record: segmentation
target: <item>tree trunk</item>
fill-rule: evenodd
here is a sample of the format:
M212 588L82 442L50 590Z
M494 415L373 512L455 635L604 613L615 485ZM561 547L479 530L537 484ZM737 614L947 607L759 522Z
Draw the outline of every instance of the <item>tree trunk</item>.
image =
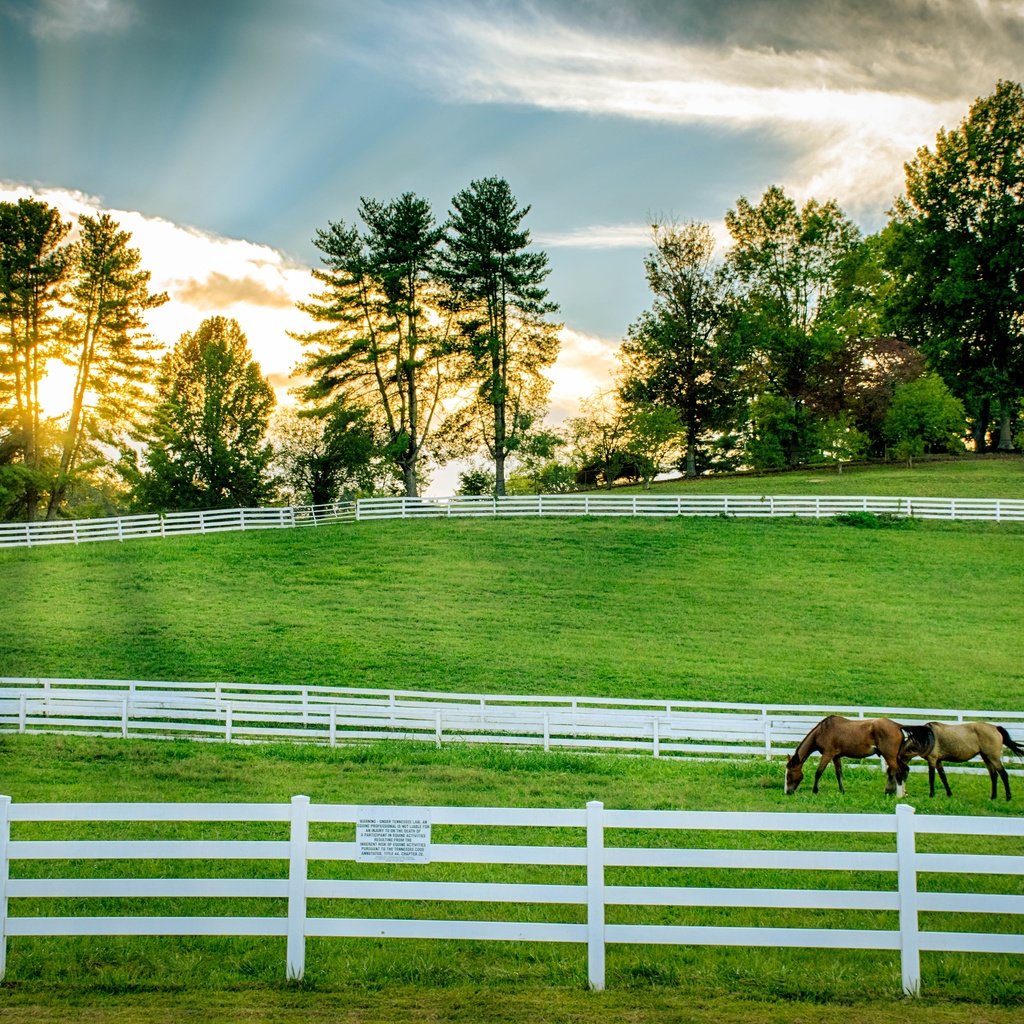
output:
M1001 418L999 439L997 447L999 451L1013 451L1014 447L1011 426L1011 416L1009 412L1004 412Z

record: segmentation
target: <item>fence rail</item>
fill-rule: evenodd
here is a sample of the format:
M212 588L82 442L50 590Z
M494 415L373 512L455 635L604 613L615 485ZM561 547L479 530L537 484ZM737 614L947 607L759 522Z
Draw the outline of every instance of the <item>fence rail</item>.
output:
M0 525L0 547L18 547L201 534L228 531L274 529L392 519L491 517L548 517L571 516L661 517L700 516L825 518L857 511L925 519L1008 522L1024 522L1024 499L872 497L850 496L663 495L646 494L623 495L583 494L492 497L377 498L323 505L232 509Z
M903 991L920 992L920 951L1024 953L1024 937L1019 932L922 930L921 914L1021 915L1024 907L1017 879L1024 874L1024 856L972 851L963 839L955 856L917 851L917 836L1024 838L1024 819L916 815L909 805L898 805L894 814L823 814L609 810L596 801L581 809L313 805L307 796L294 796L289 804L92 804L18 803L0 795L0 980L5 974L8 940L31 936L196 935L259 936L285 938L287 977L303 978L307 937L349 937L508 940L585 944L590 986L605 988L607 944L725 945L897 950L900 954ZM41 822L116 824L120 823L211 822L280 824L278 839L98 839L42 839L32 838L31 825ZM797 909L859 912L864 927L792 927L778 921L752 927L664 923L657 910L675 907ZM86 905L45 902L98 899L182 898L246 899L237 916L140 916L131 913L88 916ZM765 869L794 879L807 870L831 873L826 888L680 886L681 870L708 869ZM765 849L765 833L874 834L874 847L866 851ZM518 828L530 833L555 830L555 845L436 841L432 829L455 826ZM68 870L67 862L148 860L157 877L63 878L47 873ZM576 868L576 881L506 882L494 867L504 865L566 868ZM280 862L278 876L257 879L217 877L214 861L255 859ZM308 901L371 901L376 917L309 916ZM436 881L429 879L429 864L490 865L486 881ZM994 879L986 892L921 892L918 875L958 875L956 888L979 887L978 875ZM386 916L386 900L430 901L431 919ZM444 919L444 906L451 903L492 904L491 914L475 920ZM310 878L309 865L322 862L350 862L353 878ZM653 881L638 885L607 884L606 868L638 868ZM744 833L750 846L702 849L708 832ZM403 863L399 878L357 878L362 863ZM309 838L311 825L355 826L355 837L329 841ZM286 900L285 914L252 917L253 900ZM849 889L852 871L876 872L879 889ZM174 862L191 860L213 877L174 877ZM606 921L608 907L635 907L631 923ZM634 845L611 845L605 830L629 830ZM680 845L644 835L651 831L677 833ZM516 912L538 904L548 908L543 914ZM583 919L563 909L585 907ZM465 837L464 829L441 838Z
M135 681L0 678L0 732L39 733L78 733L128 738L183 738L247 742L283 740L331 745L387 739L515 745L554 750L614 751L665 757L785 757L819 718L831 713L854 717L893 717L905 722L984 720L997 722L1013 733L1024 733L1024 711L754 704L495 694L470 694L316 686Z

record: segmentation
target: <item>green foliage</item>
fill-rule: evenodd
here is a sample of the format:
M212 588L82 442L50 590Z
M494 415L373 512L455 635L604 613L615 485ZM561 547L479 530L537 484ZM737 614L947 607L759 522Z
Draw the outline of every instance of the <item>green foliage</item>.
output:
M701 448L708 446L713 435L731 425L738 411L739 391L727 341L731 307L724 273L713 265L714 241L710 228L701 222L679 226L658 224L653 227L654 251L644 259L647 282L654 296L653 307L632 324L619 352L623 370L619 388L621 399L628 405L674 413L676 425L670 433L681 436L686 476L696 476ZM657 426L650 412L637 412L634 429L641 451L655 445L647 464L658 464L663 457L662 446L669 423L663 415Z
M815 421L808 408L813 402L817 374L843 345L833 302L843 271L860 244L859 231L834 202L821 203L810 199L800 210L781 188L771 187L756 207L742 196L726 215L726 223L734 242L725 259L743 295L737 326L737 341L743 351L751 391L759 400L766 396L781 400L762 411L762 423L752 431L754 465L799 465L816 446Z
M57 326L58 307L66 285L70 252L63 243L71 226L62 221L57 210L42 202L30 198L0 203L0 397L13 403L13 421L5 442L12 458L23 468L5 474L5 488L10 496L8 510L32 520L36 518L40 502L52 476L51 453L43 435L47 428L39 402L39 390L48 358L59 355L61 348Z
M436 273L437 248L442 235L427 201L409 192L387 203L363 197L358 210L365 229L332 221L314 237L325 269L312 272L325 289L299 308L327 326L320 330L294 336L309 348L303 369L314 381L300 391L304 398L318 406L338 399L351 409L364 409L381 435L378 451L399 470L407 497L418 494L421 458L429 452L435 417L456 383L444 359L450 350L451 315L436 322L431 316L443 306Z
M909 462L926 451L963 451L962 437L965 427L965 416L963 404L951 394L950 390L937 374L931 373L897 387L884 425L885 436L897 447L897 453Z
M528 251L530 232L521 226L530 207L519 207L507 181L494 177L476 180L453 197L440 263L440 273L450 290L450 307L457 312L461 341L458 348L466 360L465 383L473 388L474 398L457 413L452 423L468 452L486 450L495 463L495 494L505 494L505 458L521 446L523 436L543 413L551 383L541 372L555 361L558 351L557 326L545 319L559 308L549 298L544 282L550 272L546 254Z
M474 496L494 495L495 491L495 478L494 473L480 467L462 472L459 477L458 487L456 491L457 495Z
M281 409L272 421L275 466L280 474L285 498L293 504L326 504L348 496L375 492L374 455L376 451L372 427L364 410L347 408L340 400L313 412L300 412L291 408Z
M1000 81L992 95L977 99L957 129L938 132L934 149L923 147L906 166L906 194L897 203L886 236L886 259L895 276L888 314L899 329L914 338L971 414L976 450L985 450L992 421L997 421L1000 447L1009 447L1013 414L1024 390L1024 185L1024 91L1018 82Z
M130 236L107 213L94 217L83 215L78 218L78 238L71 250L72 285L67 299L70 311L61 324L66 359L77 371L68 422L63 435L58 476L50 494L47 515L52 519L64 504L80 470L88 465L89 458L103 460L96 443L123 444L149 399L146 388L153 374L156 344L146 333L145 313L169 300L166 294L150 294L150 272L141 269L140 251L129 247Z
M135 500L142 509L177 510L261 505L270 498L274 490L268 469L273 452L265 437L275 394L252 359L245 336L235 320L214 316L205 320L195 332L184 334L162 363L156 385L157 401L150 418L139 434L147 443L145 467L135 480Z
M852 511L834 516L833 520L838 524L864 529L911 529L918 525L918 521L910 517L891 513L875 513L867 511Z

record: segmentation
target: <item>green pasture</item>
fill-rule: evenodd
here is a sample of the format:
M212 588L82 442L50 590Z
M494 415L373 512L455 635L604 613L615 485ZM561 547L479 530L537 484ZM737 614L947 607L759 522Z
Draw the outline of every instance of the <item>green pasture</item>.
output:
M990 709L1024 708L1023 525L924 523L868 530L830 521L709 519L401 520L300 530L0 551L0 675L313 684L498 693ZM866 1019L882 1024L1010 1024L1024 1006L1024 957L924 954L922 1000L900 999L898 956L871 952L667 947L609 947L607 993L587 993L584 949L559 945L311 940L304 983L285 983L283 939L12 939L6 981L0 985L0 1022L209 1022L332 1021L659 1022L829 1024ZM317 802L577 807L598 798L609 807L878 812L893 807L876 769L850 769L844 798L829 773L815 798L806 785L792 798L782 796L781 761L720 764L397 743L347 748L170 743L0 734L0 791L19 801L284 801L302 792ZM883 468L663 485L731 493L833 493L1024 497L1024 463L1013 458L922 464L911 471ZM926 779L914 774L909 800L920 812L1019 815L1024 785L1016 776L1014 802L988 801L988 776L953 775L954 798L928 800ZM782 883L764 871L645 872L609 874L609 882L739 886ZM762 912L619 908L611 919L733 924L763 922ZM929 885L1020 892L1020 879L942 877ZM16 870L69 875L126 870L122 864L19 864ZM170 912L168 905L89 902L88 912ZM541 837L491 829L485 841L565 842L572 830ZM485 869L435 865L429 878L476 880ZM846 912L836 923L889 928L890 919ZM878 839L818 836L809 841L851 850ZM220 835L215 826L160 826L181 838ZM207 913L278 913L255 899L250 907L206 906ZM728 833L687 840L716 848L752 840ZM279 869L253 861L215 869L231 876ZM576 881L569 869L537 869L529 881ZM14 838L56 835L57 825L16 826ZM889 882L853 872L840 883L853 889ZM208 864L175 861L173 871L203 876ZM437 916L435 905L402 904L408 916ZM986 927L1019 931L1021 919L1007 914ZM376 914L368 907L331 905L324 913ZM930 922L939 928L976 927L949 915ZM805 924L794 912L773 912L779 925ZM447 910L501 917L503 907ZM957 849L964 841L933 839L931 850ZM791 849L802 837L784 835L767 841ZM506 880L528 880L524 869L506 869ZM829 884L808 872L797 884ZM53 913L41 902L17 912ZM1012 852L995 839L985 849Z
M1022 524L914 522L906 529L862 529L833 521L712 518L389 521L289 530L0 551L5 611L0 620L0 675L311 684L469 692L982 709L1020 708L1024 694ZM993 460L976 465L1003 467L1009 480L1020 464ZM959 473L959 463L938 466Z
M285 1020L290 1013L315 1016L331 1006L340 1020L386 1020L420 992L415 1020L466 1019L488 992L495 1008L485 1019L526 1021L546 1003L545 1020L617 1019L658 1020L839 1020L841 1006L882 1021L906 1020L1007 1021L1024 1006L1024 957L923 954L924 1000L914 1005L900 999L898 955L872 952L636 946L609 946L606 994L586 993L586 950L574 944L313 940L307 946L307 977L300 986L284 981L284 941L271 938L11 939L6 982L0 988L0 1020L42 1020L58 1006L90 1006L91 1020L116 1021L124 1007L153 1007L154 1018L171 1002L206 1013L226 1005L224 1020ZM803 789L789 799L781 793L782 762L719 765L632 758L390 743L348 748L170 743L8 735L0 738L3 790L17 801L199 801L280 802L302 792L316 802L580 807L597 798L611 808L880 812L892 810L880 771L867 767L848 772L846 796L840 796L830 775L817 796ZM865 872L796 874L732 869L676 870L608 869L609 884L643 884L875 888L894 885L894 878ZM656 908L610 909L609 921L742 925L896 927L894 914ZM318 877L378 877L383 872L424 879L583 882L583 869L443 865L393 868L332 862L316 866ZM824 835L715 833L694 836L660 833L643 837L656 845L846 849L893 848L889 837ZM85 913L282 914L283 901L85 900ZM955 776L953 799L928 800L922 776L912 777L910 800L921 812L1013 814L1016 805L987 801L987 777ZM284 826L252 825L240 836L235 825L109 825L104 837L226 838L284 838ZM584 844L580 829L435 828L434 841ZM18 862L14 873L62 877L156 873L158 865L97 862ZM504 906L406 902L391 905L394 916L512 919L518 911ZM282 863L176 861L162 867L176 876L281 875ZM16 824L11 838L99 838L98 825ZM936 876L925 885L1005 892L1012 880L982 876L966 880ZM380 904L328 901L310 907L313 914L378 917ZM20 915L83 912L73 901L36 901L13 908ZM932 915L926 927L967 930L981 926L972 916ZM533 919L582 920L582 907L531 908ZM919 848L941 852L964 848L964 839L921 838ZM351 839L351 826L315 826L311 838ZM985 922L985 929L1017 930L1020 919L1008 917ZM637 845L639 834L609 833L610 845ZM1010 852L1006 840L973 841L989 852Z

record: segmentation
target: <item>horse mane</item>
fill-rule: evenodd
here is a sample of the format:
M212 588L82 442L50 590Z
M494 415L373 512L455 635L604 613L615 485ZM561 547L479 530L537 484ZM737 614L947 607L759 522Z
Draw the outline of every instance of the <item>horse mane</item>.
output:
M904 737L901 749L905 752L912 748L915 753L924 754L930 751L935 743L935 735L931 725L900 725Z

